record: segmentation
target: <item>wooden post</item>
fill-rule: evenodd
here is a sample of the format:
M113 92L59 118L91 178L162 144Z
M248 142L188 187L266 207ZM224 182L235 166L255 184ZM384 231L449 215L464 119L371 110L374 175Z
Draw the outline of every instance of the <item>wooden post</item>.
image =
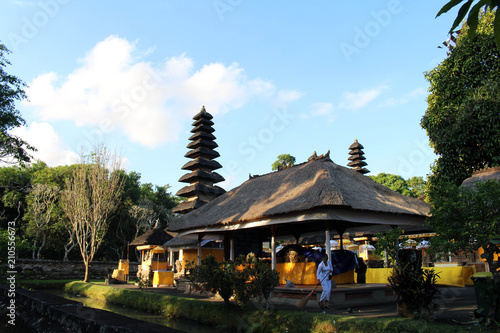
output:
M270 227L271 231L271 268L274 270L276 270L276 249L275 238L276 226L272 226Z
M365 239L365 250L366 262L367 260L366 264L368 265L369 259L368 242L367 239L366 241Z
M234 245L234 236L231 232L230 237L230 260L234 261L235 257L234 259L235 252Z
M331 263L332 262L331 251L330 234L329 225L327 222L327 226L325 232L325 248L326 252L325 252L328 256L328 261L329 259Z
M201 243L203 238L203 234L199 233L198 235L197 254L197 264L200 265L201 265Z
M169 253L169 263L172 267L172 272L174 269L174 265L173 258L174 258L173 254L173 250L170 250Z
M178 261L179 260L181 264L181 268L179 272L176 272L183 275L184 275L185 270L183 256L183 249L179 249L179 257Z

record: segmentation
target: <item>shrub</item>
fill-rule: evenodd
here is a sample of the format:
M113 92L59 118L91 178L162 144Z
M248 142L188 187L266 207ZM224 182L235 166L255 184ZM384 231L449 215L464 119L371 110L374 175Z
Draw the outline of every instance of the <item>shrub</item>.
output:
M438 275L434 270L423 270L421 267L421 257L418 250L400 250L398 253L398 259L392 274L388 279L392 289L396 296L396 300L400 316L417 319L429 319L430 315L435 311L437 307L434 300L439 292L438 288L436 284ZM413 256L413 259L408 259Z
M234 265L234 263L230 262L218 263L214 256L209 255L201 261L201 265L197 265L195 266L189 265L190 272L189 279L201 289L209 290L215 293L216 291L224 300L226 305L229 304L229 300L233 295Z
M258 261L254 256L240 257L234 262L230 260L219 264L213 256L208 256L202 260L202 264L191 267L191 273L190 278L192 282L200 288L216 292L223 298L227 305L234 294L234 299L238 305L245 306L252 297L263 297L266 301L266 307L269 308L268 300L272 289L279 283L278 272L272 270L267 263Z
M254 265L252 274L253 278L252 282L256 288L256 295L264 298L266 302L266 309L270 309L269 300L270 294L272 290L275 286L279 284L279 272L272 270L269 264L265 262L261 261L256 261Z

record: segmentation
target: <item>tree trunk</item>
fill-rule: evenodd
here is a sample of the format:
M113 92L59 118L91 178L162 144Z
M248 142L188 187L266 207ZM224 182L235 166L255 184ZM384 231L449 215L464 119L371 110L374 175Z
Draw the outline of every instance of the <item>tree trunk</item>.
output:
M405 302L400 303L402 304L397 304L397 307L398 315L405 318L413 318L414 316L414 311L413 307Z
M34 240L33 244L32 255L32 259L35 260L36 258L36 251L38 243L39 234L39 230L37 227L37 231L36 231Z
M39 247L37 251L37 259L40 259L41 250L42 250L45 244L46 240L46 234L43 234L42 242Z
M37 244L37 240L36 237L33 244L32 255L32 259L35 260L36 258L36 252Z
M76 245L76 243L73 243L71 240L69 243L64 246L65 251L63 259L63 261L67 261L69 260L68 257L69 253Z
M89 265L88 261L85 261L84 259L85 271L85 275L83 283L84 282L89 282Z

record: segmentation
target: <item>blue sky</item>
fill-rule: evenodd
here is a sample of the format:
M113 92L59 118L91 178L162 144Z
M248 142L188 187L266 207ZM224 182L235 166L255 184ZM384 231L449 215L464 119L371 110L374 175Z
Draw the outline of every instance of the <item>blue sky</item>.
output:
M8 57L12 64L6 70L27 82L29 101L17 105L27 122L27 127L14 131L39 149L35 156L52 166L73 163L84 145L89 147L94 138L104 141L108 147L121 149L125 158L127 170L141 173L143 182L172 186L174 193L184 185L177 181L182 176L193 117L204 105L214 118L222 174L227 181L221 184L227 191L247 180L249 174L267 174L279 154L288 153L296 157L298 163L305 161L315 151L320 155L330 150L333 162L345 166L348 162L348 147L356 139L363 145L370 175L386 172L409 177L427 175L435 156L429 146L426 134L419 124L425 110L428 84L423 75L446 57L446 52L438 47L445 39L455 16L453 12L434 19L444 1L274 1L222 0L188 1L151 0L145 1L5 0L0 3L0 40L13 52Z

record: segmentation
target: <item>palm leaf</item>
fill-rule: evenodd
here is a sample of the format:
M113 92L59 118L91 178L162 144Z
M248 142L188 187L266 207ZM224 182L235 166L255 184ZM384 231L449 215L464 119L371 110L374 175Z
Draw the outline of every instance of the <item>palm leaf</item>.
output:
M436 18L440 16L442 14L447 12L452 8L459 4L459 3L463 1L464 0L451 0L441 8L441 9L436 16Z
M450 31L450 33L452 33L456 27L460 24L469 10L473 2L473 0L468 0L459 10L459 11Z

